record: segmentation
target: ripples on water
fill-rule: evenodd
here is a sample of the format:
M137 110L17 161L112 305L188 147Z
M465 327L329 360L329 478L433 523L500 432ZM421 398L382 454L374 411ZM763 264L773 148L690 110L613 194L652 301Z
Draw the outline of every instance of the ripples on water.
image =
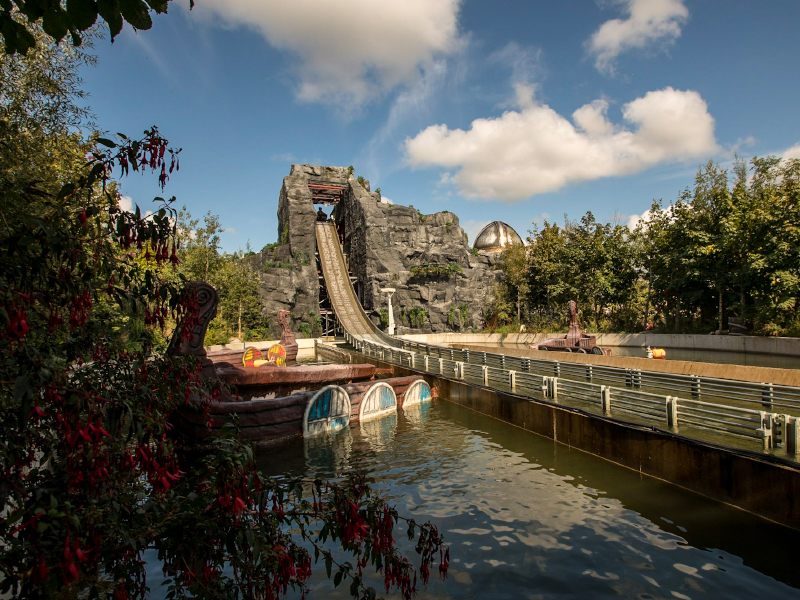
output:
M282 476L337 477L353 467L370 473L375 489L386 495L402 514L420 521L433 520L451 545L451 570L446 582L432 582L419 598L588 598L617 597L642 599L729 598L755 597L800 598L800 576L795 571L793 556L800 546L800 534L564 446L443 401L411 415L401 414L347 429L331 438L300 442L260 453L260 465L268 474ZM347 586L334 591L319 567L312 588L312 598L347 597ZM381 579L375 578L369 582L381 592ZM412 545L405 544L403 550L414 557ZM399 529L397 539L407 539Z

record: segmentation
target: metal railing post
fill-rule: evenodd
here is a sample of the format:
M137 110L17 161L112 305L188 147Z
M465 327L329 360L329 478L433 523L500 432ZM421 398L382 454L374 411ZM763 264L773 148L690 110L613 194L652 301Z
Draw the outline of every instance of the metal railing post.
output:
M560 362L558 361L554 361L553 365L554 377L559 377L560 375Z
M774 393L772 384L765 383L761 382L762 390L761 394L762 400L762 407L766 410L771 411L773 408Z
M603 414L607 416L611 414L611 390L610 386L604 385L600 385L600 397Z
M587 364L586 369L585 377L587 381L591 382L593 378L593 370L592 365L588 365Z
M424 360L424 369L427 373L429 370L429 357L427 354L423 356Z
M760 411L761 427L756 430L756 433L762 438L762 446L764 450L768 450L771 448L773 440L772 423L772 414L765 411Z
M701 394L701 382L700 378L696 376L691 376L691 394L693 398L698 398Z
M484 385L488 386L488 367L484 365L482 368L483 376L483 381Z
M786 447L787 453L791 456L797 456L800 452L800 418L796 417L787 417L786 424Z
M464 378L464 362L456 362L456 378L463 380Z
M512 393L516 391L516 371L512 370L509 370L508 375L509 373L509 385L511 389Z
M548 397L557 403L558 393L558 377L547 377L548 389Z
M668 396L666 398L666 418L668 427L675 430L678 430L678 397Z
M773 443L773 448L782 448L784 445L785 437L784 432L786 425L787 415L777 414L772 414L772 421Z

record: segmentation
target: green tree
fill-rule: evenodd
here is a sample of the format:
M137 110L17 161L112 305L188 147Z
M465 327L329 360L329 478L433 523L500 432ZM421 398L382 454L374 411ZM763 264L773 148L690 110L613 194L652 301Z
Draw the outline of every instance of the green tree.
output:
M512 291L516 296L517 322L522 322L522 310L523 306L526 302L530 289L529 280L529 274L530 268L528 254L524 244L518 243L510 246L505 249L501 258L499 265L505 276L506 280Z
M123 598L148 596L144 551L155 549L176 598L278 597L291 587L304 591L311 567L310 547L339 582L348 577L353 595L374 596L363 584L363 567L372 560L384 574L386 585L408 598L415 592L415 570L397 551L391 535L400 516L373 494L357 474L339 485L308 481L297 485L265 479L255 468L252 449L232 436L214 440L212 450L194 463L180 463L177 443L166 435L171 413L194 398L210 402L221 393L216 383L202 380L197 359L166 356L157 345L157 333L171 317L176 322L186 317L176 335L189 336L196 321L196 300L181 275L167 274L179 261L177 216L170 201L160 201L153 215L121 211L111 172L154 169L162 189L178 158L155 127L139 138L83 140L78 134L57 126L51 135L74 134L77 147L88 147L89 159L77 163L72 145L57 161L30 151L30 170L0 169L0 420L0 595L17 598ZM446 573L448 556L434 527L413 528L421 532L418 545L422 583L437 559ZM6 128L8 147L25 144L30 128ZM357 567L337 563L329 550L340 546L355 558ZM11 122L17 113L9 109L4 119Z
M93 27L99 18L107 24L112 41L121 30L125 21L138 30L148 30L152 27L151 10L159 14L167 12L169 0L118 0L114 2L102 1L72 0L65 2L58 0L1 0L0 5L0 33L3 37L5 53L11 55L18 53L25 54L42 43L30 29L40 26L53 42L59 43L69 34L73 46L80 46L85 36L85 32ZM191 7L195 1L190 0Z
M220 295L219 316L230 325L234 325L239 340L245 341L248 333L266 336L267 329L265 319L262 315L262 305L258 290L259 281L256 273L244 259L234 254L224 256L220 268L211 278L212 283Z
M224 263L223 259L220 253L220 235L222 228L218 215L212 215L210 211L203 217L203 226L199 227L199 220L193 219L185 207L179 214L179 226L181 233L182 248L180 253L181 265L181 272L190 280L206 281L213 284L211 280Z

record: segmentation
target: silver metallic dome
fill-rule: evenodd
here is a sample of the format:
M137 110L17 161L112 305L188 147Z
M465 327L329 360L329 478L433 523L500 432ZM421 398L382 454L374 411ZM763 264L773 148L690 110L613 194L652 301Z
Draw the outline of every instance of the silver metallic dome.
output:
M498 252L503 250L506 246L523 243L522 239L512 227L504 222L494 221L485 226L478 235L474 241L473 248L486 252Z

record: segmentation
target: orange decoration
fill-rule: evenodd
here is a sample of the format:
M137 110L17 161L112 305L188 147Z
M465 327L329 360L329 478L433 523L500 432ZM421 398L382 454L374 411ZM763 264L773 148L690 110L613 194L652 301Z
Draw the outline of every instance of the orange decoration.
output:
M278 366L285 366L286 362L286 349L280 344L276 343L269 348L267 355L267 360L274 362Z
M242 359L244 367L253 367L257 366L256 361L263 361L263 356L260 350L254 347L250 347L245 350Z

